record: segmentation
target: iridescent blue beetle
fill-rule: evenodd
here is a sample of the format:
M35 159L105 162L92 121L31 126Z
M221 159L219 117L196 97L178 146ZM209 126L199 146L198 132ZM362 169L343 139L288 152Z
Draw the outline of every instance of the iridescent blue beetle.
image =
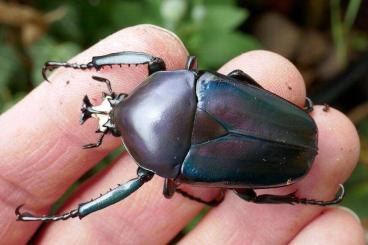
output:
M96 144L87 144L83 148L92 148L100 146L105 135L110 133L118 137L122 137L125 147L138 164L137 177L124 184L89 202L83 203L76 209L59 216L36 216L29 213L20 213L20 205L16 210L17 220L26 221L54 221L77 217L81 218L91 213L120 201L138 189L156 174L165 178L163 194L167 198L171 198L176 191L193 200L214 206L220 203L224 196L208 202L183 191L178 186L183 183L234 190L237 195L245 200L257 203L330 205L338 203L343 199L344 191L342 184L334 200L322 201L297 197L294 193L287 195L257 195L253 189L281 187L293 184L308 173L317 153L317 127L314 121L307 113L314 109L311 100L307 99L306 107L302 109L263 88L249 76L240 70L235 70L227 75L198 69L195 57L189 56L184 70L167 71L163 60L145 53L135 52L122 52L95 57L88 64L73 64L62 62L47 62L43 70L43 76L47 81L46 72L61 67L79 69L100 69L104 66L140 64L148 64L149 77L129 95L113 93L109 79L93 76L96 81L106 83L109 93L105 94L101 105L93 106L87 96L84 97L80 121L82 125L90 116L99 119L99 127L98 131L101 135Z

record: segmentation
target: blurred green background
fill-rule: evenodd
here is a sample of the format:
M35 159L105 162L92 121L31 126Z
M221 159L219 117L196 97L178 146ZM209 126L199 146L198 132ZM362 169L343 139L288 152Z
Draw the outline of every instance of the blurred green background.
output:
M361 139L361 155L359 164L352 176L346 184L347 194L343 204L354 210L360 217L368 230L368 100L368 1L354 0L349 1L333 0L296 1L292 0L223 1L217 0L142 0L138 1L120 0L58 1L33 0L29 1L0 1L0 112L4 112L41 82L41 67L46 60L66 60L108 35L124 27L144 23L156 24L174 31L184 42L190 53L196 55L199 59L200 68L215 70L231 58L245 51L262 48L274 51L292 60L302 73L307 85L309 95L316 103L326 103L341 110L348 115L358 128ZM77 185L104 167L118 152L112 154L75 184L56 205L55 210L69 195Z

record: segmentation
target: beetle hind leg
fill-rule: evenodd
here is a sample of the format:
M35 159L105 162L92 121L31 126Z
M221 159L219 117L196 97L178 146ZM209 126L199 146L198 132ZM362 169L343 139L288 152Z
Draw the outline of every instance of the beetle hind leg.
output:
M304 198L300 198L295 195L295 192L285 195L277 195L267 194L257 195L253 189L246 189L248 188L240 189L234 189L234 192L241 198L247 201L256 203L269 204L296 204L315 205L324 206L337 204L341 202L343 198L345 193L343 185L339 184L339 190L336 194L334 199L328 201L324 201Z

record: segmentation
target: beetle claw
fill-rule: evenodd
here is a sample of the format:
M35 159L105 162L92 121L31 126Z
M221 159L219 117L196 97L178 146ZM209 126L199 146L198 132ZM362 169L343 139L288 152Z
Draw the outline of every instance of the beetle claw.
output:
M16 220L21 220L22 214L21 212L20 214L20 209L25 205L23 204L19 205L15 210Z
M36 217L30 213L27 212L21 213L20 210L24 205L24 204L19 205L15 210L16 218L17 221L27 221L31 220Z
M97 145L95 144L90 143L90 144L83 145L82 148L85 149L89 149L97 147Z

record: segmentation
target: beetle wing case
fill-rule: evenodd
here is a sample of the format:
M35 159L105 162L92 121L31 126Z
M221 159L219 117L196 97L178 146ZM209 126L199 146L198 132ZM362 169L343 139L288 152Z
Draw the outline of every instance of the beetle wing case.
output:
M256 188L281 186L293 183L308 172L317 153L317 128L313 119L303 110L282 98L268 91L228 77L217 73L205 72L198 78L196 89L198 101L198 108L194 124L194 133L192 139L192 145L184 161L179 181L184 182L211 185L221 187L252 187ZM208 121L212 121L211 125L218 124L217 126L211 126L216 133L206 138L198 135L205 135L209 125Z

